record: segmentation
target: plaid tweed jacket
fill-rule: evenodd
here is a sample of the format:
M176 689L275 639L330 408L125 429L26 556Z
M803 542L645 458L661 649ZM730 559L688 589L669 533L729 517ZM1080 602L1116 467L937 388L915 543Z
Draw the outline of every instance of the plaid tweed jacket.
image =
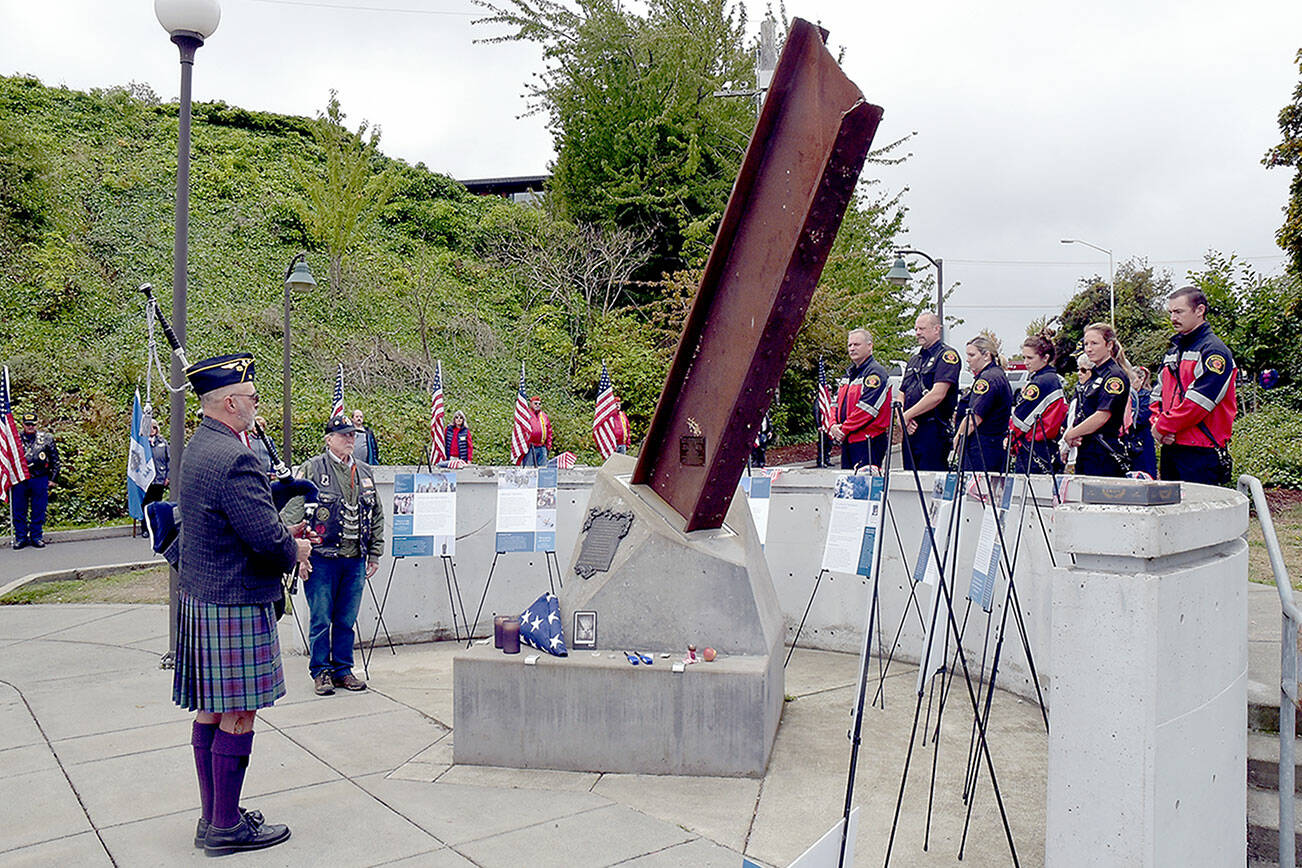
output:
M253 453L227 424L205 417L184 450L179 473L179 502L181 511L179 587L201 601L225 605L270 603L282 595L282 575L292 570L298 548L275 508L267 478Z

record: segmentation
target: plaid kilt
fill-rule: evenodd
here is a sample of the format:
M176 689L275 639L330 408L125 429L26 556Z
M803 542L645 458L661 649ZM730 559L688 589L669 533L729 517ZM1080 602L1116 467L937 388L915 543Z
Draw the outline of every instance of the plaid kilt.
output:
M173 686L173 702L182 708L216 713L257 709L270 706L286 693L281 661L277 626L273 604L243 605L222 605L206 603L182 592L180 596L178 633Z

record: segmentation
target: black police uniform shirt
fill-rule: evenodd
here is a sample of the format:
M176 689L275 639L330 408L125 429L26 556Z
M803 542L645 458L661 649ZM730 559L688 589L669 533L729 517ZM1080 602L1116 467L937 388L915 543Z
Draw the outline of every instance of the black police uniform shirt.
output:
M957 389L961 367L960 357L955 349L938 340L930 348L921 348L907 363L901 384L904 406L906 410L919 402L923 396L939 381L952 385L938 406L918 417L919 421L937 418L946 421L952 418L958 398Z
M976 430L977 434L983 438L1003 438L1008 428L1012 405L1012 390L1004 370L992 361L977 375L969 394L967 405L973 415L980 417L981 421Z
M1076 424L1089 418L1095 412L1105 410L1111 412L1109 417L1095 435L1104 437L1111 445L1117 442L1128 402L1130 387L1126 374L1113 358L1094 368L1093 376L1081 388L1077 398Z

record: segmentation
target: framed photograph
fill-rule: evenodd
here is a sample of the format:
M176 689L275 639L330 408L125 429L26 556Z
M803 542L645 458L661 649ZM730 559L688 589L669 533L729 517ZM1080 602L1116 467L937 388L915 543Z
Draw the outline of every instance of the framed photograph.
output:
M576 648L596 648L597 640L597 613L593 611L575 611L573 617L573 627L570 646Z

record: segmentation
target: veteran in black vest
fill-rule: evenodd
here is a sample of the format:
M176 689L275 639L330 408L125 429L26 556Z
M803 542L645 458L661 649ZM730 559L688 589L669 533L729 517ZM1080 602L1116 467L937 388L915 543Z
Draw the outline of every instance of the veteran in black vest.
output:
M291 524L305 518L319 539L311 552L312 575L303 583L311 614L309 633L310 658L309 667L317 695L332 695L337 686L354 692L366 689L367 684L353 673L355 624L366 579L375 573L383 550L384 517L371 466L355 458L354 447L359 430L344 416L335 416L325 426L325 452L306 461L297 473L318 487L318 502L307 516L303 497L291 499L281 514Z
M274 603L282 597L282 577L297 563L309 570L310 543L284 524L273 503L268 481L253 453L237 435L252 426L258 401L252 356L238 353L205 360L186 368L187 377L200 397L204 418L185 449L179 470L177 495L184 519L180 530L179 609L173 692L174 703L197 713L191 735L201 800L201 815L193 842L211 856L281 844L291 834L287 826L264 823L261 813L239 808L239 798L251 752L256 712L285 694Z

